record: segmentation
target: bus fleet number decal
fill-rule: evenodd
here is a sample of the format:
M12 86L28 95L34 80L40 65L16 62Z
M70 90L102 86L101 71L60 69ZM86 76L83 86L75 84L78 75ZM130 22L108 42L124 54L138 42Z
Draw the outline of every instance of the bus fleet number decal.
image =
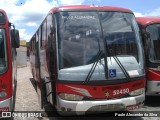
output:
M129 93L129 88L125 88L127 89L114 90L113 93L113 95L117 95L122 94Z

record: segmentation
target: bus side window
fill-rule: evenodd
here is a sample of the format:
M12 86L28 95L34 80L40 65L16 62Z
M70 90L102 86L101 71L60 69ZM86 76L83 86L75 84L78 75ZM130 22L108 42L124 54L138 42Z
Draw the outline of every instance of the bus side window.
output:
M4 39L3 34L0 34L0 58L4 58L5 57L4 54Z

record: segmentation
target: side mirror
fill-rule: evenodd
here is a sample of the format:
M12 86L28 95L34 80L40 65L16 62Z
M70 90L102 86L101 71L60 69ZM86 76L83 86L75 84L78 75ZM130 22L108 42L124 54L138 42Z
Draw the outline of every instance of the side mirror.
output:
M11 32L11 38L12 46L15 48L19 48L20 41L19 36L19 31L15 29L12 29Z

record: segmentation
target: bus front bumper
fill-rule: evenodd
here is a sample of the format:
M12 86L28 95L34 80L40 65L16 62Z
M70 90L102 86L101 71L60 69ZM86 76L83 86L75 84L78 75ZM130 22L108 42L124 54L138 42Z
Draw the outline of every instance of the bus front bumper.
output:
M64 100L58 97L57 98L57 109L59 113L59 114L64 115L66 114L67 115L71 113L71 115L74 114L79 115L83 115L87 113L98 112L115 111L128 110L132 110L140 108L143 106L145 98L145 94L142 94L138 96L124 98L118 99L107 100L89 101L70 101Z
M153 96L160 96L160 81L149 81L148 79L147 84L147 88L146 95Z
M0 112L4 111L8 112L6 111L11 111L12 109L13 104L12 103L13 99L12 101L13 98L11 96L11 98L1 101L0 102Z

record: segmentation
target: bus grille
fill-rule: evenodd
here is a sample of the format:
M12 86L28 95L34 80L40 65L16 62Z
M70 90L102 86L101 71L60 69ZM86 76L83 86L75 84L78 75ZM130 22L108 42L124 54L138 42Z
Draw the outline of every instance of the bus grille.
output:
M118 111L125 110L125 106L122 104L109 104L107 105L102 105L94 106L89 109L88 109L87 113L90 112L104 112L109 111L107 112L112 111Z

